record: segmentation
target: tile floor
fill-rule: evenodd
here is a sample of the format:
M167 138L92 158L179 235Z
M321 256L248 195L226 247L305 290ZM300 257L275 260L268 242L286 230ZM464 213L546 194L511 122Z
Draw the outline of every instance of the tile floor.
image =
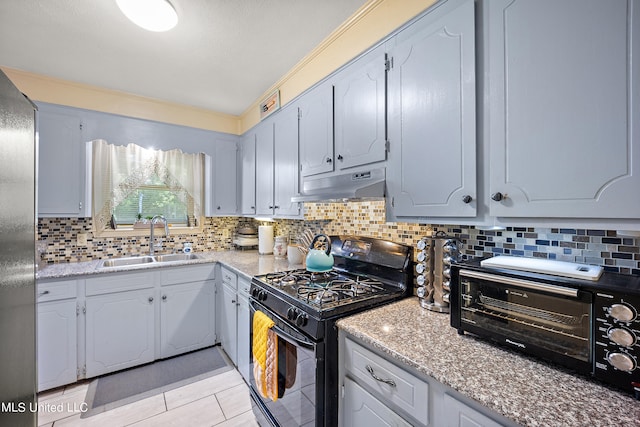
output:
M188 426L192 427L205 426L227 427L238 426L260 426L252 413L248 387L237 370L230 370L209 378L171 390L86 418L80 418L82 406L89 385L88 381L45 392L39 394L38 425L48 427L79 426L121 427L126 426L144 427L142 426Z

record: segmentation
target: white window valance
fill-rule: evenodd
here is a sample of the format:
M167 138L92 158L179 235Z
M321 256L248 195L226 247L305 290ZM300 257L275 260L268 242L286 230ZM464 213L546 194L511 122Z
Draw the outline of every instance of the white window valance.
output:
M91 142L92 160L92 209L95 225L102 230L108 228L115 207L132 193L142 186L152 177L157 177L170 189L175 191L189 207L190 214L197 218L201 217L203 208L205 154L201 153L195 154L184 153L177 149L167 151L146 149L132 143L126 146L110 144L103 140L95 140Z

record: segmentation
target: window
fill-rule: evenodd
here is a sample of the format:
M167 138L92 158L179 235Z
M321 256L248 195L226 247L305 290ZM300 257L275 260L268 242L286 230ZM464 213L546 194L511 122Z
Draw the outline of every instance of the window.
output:
M166 151L145 149L134 144L123 146L112 145L103 140L96 140L91 143L92 153L93 197L92 209L96 231L108 230L115 224L120 228L145 226L143 222L156 215L163 215L169 224L176 226L192 226L202 213L203 199L204 154L189 154L176 150Z

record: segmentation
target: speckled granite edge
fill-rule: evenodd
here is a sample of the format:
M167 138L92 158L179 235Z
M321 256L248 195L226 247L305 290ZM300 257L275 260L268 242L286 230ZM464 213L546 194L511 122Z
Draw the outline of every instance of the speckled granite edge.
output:
M617 426L640 426L640 402L627 395L561 369L492 345L486 342L468 335L458 335L457 331L449 325L449 315L429 311L421 308L416 298L409 298L398 302L361 313L338 321L339 328L395 359L479 402L484 406L524 426Z
M200 259L167 263L154 263L131 267L123 267L103 269L98 269L100 260L85 262L50 264L37 271L36 279L56 279L78 277L99 274L105 274L163 268L212 263L220 262L233 270L249 279L254 276L279 271L288 270L301 267L301 265L290 265L286 259L277 259L272 255L260 255L255 251L214 251L196 253Z

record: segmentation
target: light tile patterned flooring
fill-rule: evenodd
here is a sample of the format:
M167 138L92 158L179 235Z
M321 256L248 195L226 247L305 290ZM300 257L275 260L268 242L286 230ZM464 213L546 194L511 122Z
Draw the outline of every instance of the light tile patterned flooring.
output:
M248 387L237 370L230 370L209 378L152 396L108 411L85 418L80 418L80 412L89 385L88 381L45 392L39 394L38 425L47 427L80 426L120 427L127 426L143 427L152 426L187 426L191 427L206 426L226 427L239 426L259 426L252 412Z

